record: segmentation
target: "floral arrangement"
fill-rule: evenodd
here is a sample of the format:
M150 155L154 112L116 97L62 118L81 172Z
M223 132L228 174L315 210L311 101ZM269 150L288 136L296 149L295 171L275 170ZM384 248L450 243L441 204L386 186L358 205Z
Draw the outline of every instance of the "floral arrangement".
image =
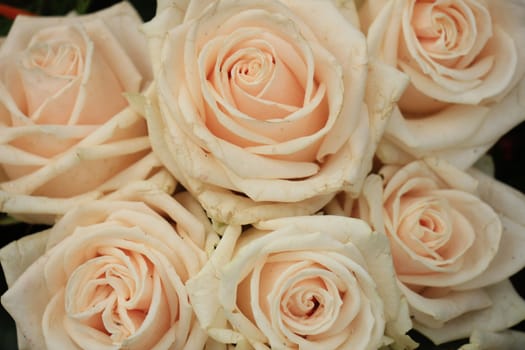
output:
M0 45L0 210L7 221L38 228L0 249L0 260L8 287L0 302L16 323L18 349L275 349L446 349L477 350L525 348L525 333L516 325L525 320L525 301L510 280L525 267L525 195L495 178L489 151L501 138L525 120L525 2L521 0L323 0L157 0L151 18L145 19L126 1L89 11L89 2L77 2L76 13L35 16L6 6L15 19Z

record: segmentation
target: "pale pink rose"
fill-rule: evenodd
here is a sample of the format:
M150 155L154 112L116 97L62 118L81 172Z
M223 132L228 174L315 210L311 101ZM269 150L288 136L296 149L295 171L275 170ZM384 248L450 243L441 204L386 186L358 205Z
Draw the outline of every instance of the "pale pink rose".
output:
M384 61L396 67L409 76L410 83L390 121L378 151L379 157L386 163L403 163L426 156L439 156L464 169L468 168L505 133L525 119L525 75L525 3L521 0L514 1L486 0L421 1L417 0L366 0L360 10L360 16L373 52Z
M199 272L207 259L204 249L208 234L203 223L172 197L160 190L151 191L139 186L140 191L130 192L133 200L92 201L78 206L64 215L51 229L11 243L0 251L0 258L10 287L0 301L16 322L20 348L35 349L178 349L195 350L204 348L208 337L197 321L188 298L185 283Z
M79 199L98 197L114 190L131 180L146 178L159 163L151 153L145 120L129 108L124 93L135 94L143 90L151 79L151 70L145 37L139 32L142 21L131 5L124 2L99 12L83 16L53 17L17 17L0 51L0 210L17 215L26 220L52 222L54 216L62 213Z
M365 37L356 26L357 14L352 1L271 0L213 1L159 1L156 17L144 27L149 38L156 85L149 95L148 121L153 148L166 166L203 205L211 217L218 221L242 224L282 216L313 213L320 208L338 191L343 189L357 193L371 166L372 157L394 105L405 87L406 81L398 71L369 59Z
M437 343L468 337L474 330L489 331L499 331L525 319L525 303L514 290L508 278L525 266L525 256L521 251L525 243L525 197L520 193L483 174L473 170L468 174L439 159L428 159L410 163L404 166L385 166L379 170L379 175L370 175L365 182L363 192L358 200L346 199L342 196L328 206L327 213L358 217L370 223L373 228L384 233L389 237L395 269L400 286L409 303L414 322L414 327Z
M383 235L373 232L365 222L351 218L318 215L283 218L262 222L244 232L237 226L227 226L215 252L200 273L187 283L191 301L201 324L216 341L235 345L241 349L315 349L324 350L363 349L376 350L382 346L394 342L407 350L415 345L405 334L411 326L406 306L397 287L387 238Z

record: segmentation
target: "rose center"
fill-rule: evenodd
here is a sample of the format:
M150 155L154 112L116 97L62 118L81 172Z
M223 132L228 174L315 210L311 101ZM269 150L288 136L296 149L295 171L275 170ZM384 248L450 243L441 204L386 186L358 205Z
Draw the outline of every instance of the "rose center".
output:
M466 33L472 32L476 32L475 22L472 18L470 9L463 2L437 1L433 2L419 1L414 6L413 16L411 22L412 27L422 47L430 54L446 55L464 45Z
M109 335L116 342L120 342L134 333L142 324L147 314L152 293L153 277L152 266L148 259L140 254L112 247L99 252L99 256L89 260L75 270L69 279L66 289L66 311L69 317L79 320L84 324Z
M273 71L273 66L275 62L274 58L269 54L262 54L263 57L258 56L254 57L244 57L236 63L233 70L237 72L236 73L237 77L246 83L250 83L255 81L258 79L265 78L262 76L265 72L267 74Z
M438 259L442 259L437 250L446 245L450 238L451 234L451 223L447 212L448 204L445 200L428 198L418 201L409 201L400 218L399 230L398 231L399 236L409 249L422 256Z
M264 92L275 73L275 69L276 61L272 47L265 40L253 40L242 41L233 47L225 54L224 59L220 64L221 66L220 70L227 73L228 86L234 94L232 97L237 100L242 100L241 92L253 98L260 98Z
M83 64L83 56L80 48L70 43L65 43L61 42L57 43L48 43L44 42L35 44L28 49L27 59L25 63L26 68L30 68L32 67L39 68L47 74L53 76L78 76L82 70Z
M337 314L341 296L339 291L334 282L318 276L310 278L297 278L286 290L282 295L280 302L283 321L291 331L300 336L304 336L316 334L322 330L331 319L328 315Z
M298 318L305 318L313 316L317 311L322 312L323 307L318 300L320 296L313 293L296 293L287 303L287 309L291 317Z

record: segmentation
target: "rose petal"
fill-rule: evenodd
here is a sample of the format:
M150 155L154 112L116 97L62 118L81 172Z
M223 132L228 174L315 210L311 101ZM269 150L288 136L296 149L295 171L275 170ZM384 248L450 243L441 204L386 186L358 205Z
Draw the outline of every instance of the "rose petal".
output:
M493 332L479 331L475 330L471 335L469 339L469 344L464 345L458 350L484 350L499 349L518 350L525 346L525 333L511 330L509 331Z
M27 268L40 256L44 253L50 231L46 230L36 234L26 236L18 240L12 242L3 247L0 251L0 260L7 285L10 287Z
M515 291L510 281L506 280L490 287L485 289L493 304L489 307L476 312L468 313L448 322L442 328L429 328L419 324L414 324L414 328L429 338L436 344L440 344L453 339L458 339L468 337L473 329L482 330L485 332L499 331L510 327L525 318L525 303L521 297Z
M496 255L482 275L457 287L460 289L469 289L482 287L496 283L516 273L524 267L525 263L525 259L519 248L523 246L524 242L523 227L525 223L521 214L524 209L525 201L523 194L472 168L469 173L475 177L479 182L479 189L481 198L489 204L497 212L501 219L503 226L503 231L498 250Z
M438 329L443 327L456 318L471 312L482 310L491 307L493 301L491 299L483 289L479 289L463 291L450 291L446 289L434 288L423 289L423 292L415 292L404 285L400 285L401 289L406 297L411 309L411 313L417 323L428 327Z

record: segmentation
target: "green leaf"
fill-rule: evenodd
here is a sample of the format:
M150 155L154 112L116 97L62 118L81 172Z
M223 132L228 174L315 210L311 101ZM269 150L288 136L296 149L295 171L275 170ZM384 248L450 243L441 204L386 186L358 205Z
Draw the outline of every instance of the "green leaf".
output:
M0 36L6 36L12 24L12 20L10 20L6 18L0 17Z
M0 226L10 225L15 224L20 222L4 213L1 213L0 216Z
M89 7L91 4L91 0L77 0L76 3L75 9L77 13L82 14L86 13L88 11Z

